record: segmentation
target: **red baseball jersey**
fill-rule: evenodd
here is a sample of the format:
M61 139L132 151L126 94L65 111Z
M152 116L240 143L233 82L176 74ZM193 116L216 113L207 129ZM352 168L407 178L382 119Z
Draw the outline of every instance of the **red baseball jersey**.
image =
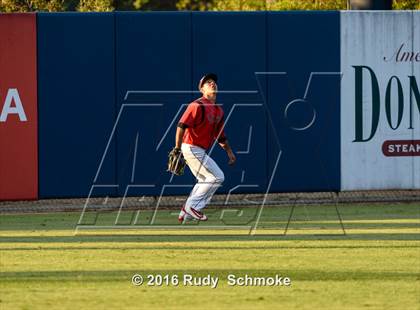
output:
M180 120L178 126L186 129L183 139L183 143L191 144L206 149L210 147L217 138L219 142L224 142L226 139L224 131L224 113L221 107L203 97L202 97L190 103Z

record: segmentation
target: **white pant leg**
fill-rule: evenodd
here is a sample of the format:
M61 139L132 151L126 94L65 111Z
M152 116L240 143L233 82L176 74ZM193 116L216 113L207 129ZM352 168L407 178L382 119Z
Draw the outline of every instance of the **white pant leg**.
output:
M192 173L197 179L197 183L191 192L186 204L187 205L199 211L204 208L211 199L213 195L224 180L224 175L222 171L218 166L214 160L205 153L205 150L199 147L187 144L182 144L181 148L184 157Z

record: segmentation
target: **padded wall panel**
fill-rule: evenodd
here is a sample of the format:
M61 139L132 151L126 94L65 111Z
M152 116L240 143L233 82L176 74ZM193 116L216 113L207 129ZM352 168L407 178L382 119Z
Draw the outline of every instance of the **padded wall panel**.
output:
M38 50L39 138L40 198L63 197L86 197L94 183L107 184L115 184L115 141L111 141L102 166L100 167L101 160L106 148L113 126L115 117L114 18L114 14L38 13ZM111 189L107 194L116 194ZM95 195L101 195L106 193L95 192Z
M36 36L36 14L0 14L0 140L0 200L13 200L34 199L38 198L38 190L37 117Z
M272 191L331 191L340 189L340 110L340 12L269 12L268 17L268 71L271 73L267 76L268 92L266 97L273 122L268 131L268 140L269 172L276 167L272 187Z

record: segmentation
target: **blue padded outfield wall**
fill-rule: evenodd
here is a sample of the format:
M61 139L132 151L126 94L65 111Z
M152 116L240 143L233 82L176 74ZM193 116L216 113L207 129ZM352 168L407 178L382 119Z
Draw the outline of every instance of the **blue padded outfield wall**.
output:
M39 161L39 197L86 197L94 180L96 173L116 116L115 93L115 49L114 14L85 14L61 13L57 14L39 13L37 22L38 38L38 79ZM115 142L109 147L108 161L102 170L98 182L105 184L116 183Z
M279 160L271 191L333 191L340 188L340 117L340 16L338 12L315 12L311 13L301 12L274 12L267 15L267 37L268 43L267 54L268 88L266 100L272 119L274 130L268 130L268 171L273 170Z
M181 105L190 102L193 97L191 93L192 76L191 16L187 13L174 14L170 13L116 13L116 65L117 95L116 104L117 110L121 112L116 128L117 150L117 163L119 194L123 195L129 184L137 185L129 189L128 195L159 194L164 184L169 184L170 175L166 172L167 153L174 144L174 138L176 123L172 125L169 134L164 135ZM183 176L181 184L187 183L191 176ZM136 154L136 168L134 168L134 154ZM170 91L182 91L177 94ZM156 93L143 93L152 91ZM179 181L179 177L173 180Z
M220 192L249 193L292 191L338 191L340 187L340 12L227 12L223 13L183 12L117 12L96 14L37 14L38 29L39 198L68 197L86 197L92 189L93 196L112 195L135 195L184 194L189 192L195 181L188 169L184 176L172 178L166 171L167 154L174 145L176 124L187 103L200 96L196 86L203 73L214 72L220 77L218 101L224 108L227 134L238 159L235 167L228 167L226 153L217 146L210 153L225 173L225 182Z

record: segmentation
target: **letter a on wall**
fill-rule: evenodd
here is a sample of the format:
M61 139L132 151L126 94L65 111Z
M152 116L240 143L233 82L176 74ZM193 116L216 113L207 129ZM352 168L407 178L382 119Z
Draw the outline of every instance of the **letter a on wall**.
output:
M0 14L0 141L0 200L36 199L38 195L38 173L37 142L37 85L36 62L36 14Z
M17 89L9 89L6 98L4 102L3 108L0 115L0 122L6 122L9 114L16 114L19 116L19 120L26 123L27 119L22 103ZM15 106L12 105L13 101L14 101Z

